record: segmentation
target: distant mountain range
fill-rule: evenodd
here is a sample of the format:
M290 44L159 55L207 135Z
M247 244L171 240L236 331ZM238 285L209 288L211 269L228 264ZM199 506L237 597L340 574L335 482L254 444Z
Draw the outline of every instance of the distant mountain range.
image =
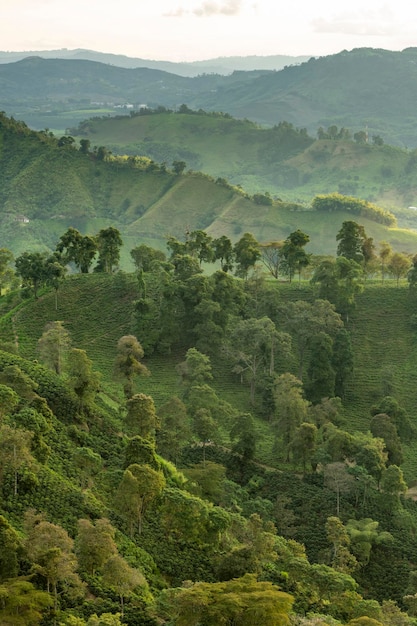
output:
M237 70L228 75L206 73L195 77L181 76L174 73L146 67L132 69L95 61L71 59L48 59L33 56L11 63L0 64L0 109L38 129L48 128L61 132L87 118L99 115L112 115L144 106L178 108L183 103L195 110L224 111L238 118L246 118L267 126L273 126L285 120L298 128L305 128L315 137L318 128L333 125L349 128L352 132L365 131L369 136L378 135L387 143L409 148L417 148L417 127L415 119L415 104L417 100L417 48L409 48L400 52L363 48L324 57L312 58L298 65L290 65L278 71L259 69L248 71Z
M48 59L86 60L99 62L124 68L143 68L156 69L184 76L193 77L203 73L227 75L237 70L241 71L264 70L280 70L289 65L299 64L308 60L310 56L291 56L285 55L220 57L201 61L181 62L162 61L130 57L123 55L105 53L83 49L59 49L48 51L33 51L11 52L0 51L0 63L11 63L35 56Z

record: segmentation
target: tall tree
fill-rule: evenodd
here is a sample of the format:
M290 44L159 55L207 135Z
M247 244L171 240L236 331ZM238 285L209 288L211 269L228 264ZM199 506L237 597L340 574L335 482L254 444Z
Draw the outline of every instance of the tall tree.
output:
M265 626L287 626L290 622L289 615L293 601L292 596L279 590L276 586L269 582L257 582L256 575L247 574L243 577L220 583L214 583L198 582L186 588L182 588L173 593L168 590L161 599L160 609L164 615L168 606L170 614L177 615L176 622L178 626L217 626L221 624L238 624L244 626L255 626L261 624Z
M346 464L342 462L334 462L325 466L323 471L324 477L324 482L327 487L336 493L336 516L340 518L340 509L341 495L349 492L352 488L355 480L353 476L348 472L348 468Z
M291 282L295 272L298 272L300 277L302 269L311 263L309 255L305 252L304 248L311 238L299 229L290 234L284 242L281 251L281 255L283 264Z
M389 465L393 464L399 466L403 463L404 460L402 450L401 441L398 435L397 429L395 424L390 417L390 416L384 413L380 413L373 416L370 423L370 430L373 436L374 437L383 439L388 456L388 463Z
M79 410L83 411L85 407L93 402L97 393L100 388L100 373L93 371L93 361L87 357L85 350L74 348L69 351L68 356L68 370L69 382L79 400Z
M148 375L151 373L141 361L144 355L143 348L135 336L131 335L125 335L120 338L117 344L117 352L114 367L115 375L125 379L124 392L126 399L130 398L133 394L133 380L136 375Z
M302 422L306 422L308 406L308 402L304 399L303 395L302 382L290 373L286 373L278 376L274 384L274 393L276 410L276 414L274 420L274 426L276 434L276 439L281 438L286 452L286 460L289 461L290 451L290 447L297 429Z
M39 590L28 579L14 578L10 578L2 584L1 589L0 623L9 626L37 626L44 622L44 618L48 619L47 614L53 603L50 594L44 591Z
M3 481L5 471L9 470L13 475L14 489L14 495L17 496L18 490L19 471L26 466L33 468L35 465L35 460L30 451L33 434L32 432L19 428L13 428L4 423L0 428L0 456L1 460L0 467L0 480Z
M212 263L215 258L215 253L212 246L212 237L202 230L196 230L191 232L187 236L187 240L186 244L190 254L199 260L200 266L203 262Z
M239 413L234 419L230 431L230 438L233 443L232 448L232 452L240 457L240 463L242 471L253 458L254 458L256 449L256 442L257 438L253 416L249 413Z
M214 260L219 260L221 267L222 271L226 273L233 270L234 256L234 252L232 242L227 236L223 235L218 238L213 240L212 245L214 252Z
M354 308L356 295L363 290L363 281L364 273L359 263L352 259L340 255L336 260L325 260L316 268L310 283L319 285L319 297L326 299L335 304L337 311L348 319L349 314Z
M101 229L96 237L97 246L99 254L97 269L97 271L103 271L112 274L118 266L120 258L120 249L123 244L120 232L117 228L109 227L105 229Z
M353 374L353 354L351 341L349 332L344 328L340 328L337 332L334 339L333 346L332 365L335 375L335 386L334 391L336 396L342 399L345 397L346 387Z
M383 283L384 281L387 270L387 267L390 261L393 252L390 244L385 241L381 241L380 244L379 254L378 255L380 260L381 266L381 279Z
M207 355L202 353L195 348L189 348L186 354L185 361L180 363L177 368L178 373L180 374L182 383L186 391L196 384L203 384L208 383L213 379L212 370L210 359Z
M326 525L326 533L328 541L332 544L332 552L330 562L331 566L336 570L345 573L350 573L356 568L357 564L355 556L351 553L349 549L351 541L349 533L347 529L339 518L340 517L332 516L327 518Z
M236 373L240 374L242 378L247 377L250 385L250 397L252 405L255 400L256 387L260 379L268 373L272 375L275 370L275 362L278 357L288 356L290 344L289 334L277 331L274 323L267 316L260 319L251 318L237 322L230 333L228 351L234 363L233 369Z
M398 466L394 465L390 465L384 472L382 476L381 483L381 490L385 493L391 496L396 500L398 500L400 495L404 495L407 491L407 487L402 470Z
M306 397L313 403L318 403L324 398L329 398L334 396L335 384L335 373L332 366L333 344L331 337L324 332L320 332L312 337L310 343L311 352L313 356L310 361L308 371L308 380L305 386Z
M337 251L337 256L343 256L358 263L362 263L364 259L364 245L367 239L364 227L353 221L344 221L341 228L335 237L338 242Z
M400 279L405 277L410 269L412 264L409 255L402 253L396 252L393 253L389 262L387 266L388 271L396 280L397 287L398 287Z
M218 431L218 424L212 415L211 410L204 408L200 408L193 414L193 428L202 445L203 451L203 463L205 463L206 453L206 446L216 435Z
M130 435L138 435L146 439L154 440L158 422L154 402L152 397L142 393L134 395L126 401L127 412L125 422L128 431Z
M190 423L186 408L183 402L178 397L172 397L158 409L158 415L160 422L160 427L157 434L157 447L159 452L166 458L176 463L181 449L190 438Z
M150 503L161 494L165 486L165 479L162 473L145 464L131 464L125 471L116 495L116 505L118 509L128 522L131 536L134 534L135 524L137 527L140 535L142 531L143 518Z
M316 425L308 422L303 422L296 430L290 445L294 456L294 461L298 463L301 461L303 469L303 473L305 474L307 470L307 463L311 461L315 454L317 443L317 435L318 431Z
M108 519L102 518L97 520L93 523L87 519L78 519L78 530L75 543L75 549L79 564L80 570L93 575L98 571L102 571L105 564L108 559L117 553L117 547L115 541L115 536L116 530L110 523Z
M142 245L137 246L130 251L130 254L137 270L142 270L145 272L150 272L152 269L152 264L157 263L161 263L166 261L166 256L164 252L160 250L151 247L144 244L140 244Z
M45 283L53 288L55 292L55 310L59 309L58 308L58 293L60 286L64 279L66 274L66 268L63 263L62 259L59 253L54 253L45 260Z
M378 530L379 522L370 518L356 520L350 519L345 527L350 536L352 551L361 566L367 565L370 559L371 552L373 545L383 545L392 544L394 539L390 532Z
M22 278L23 286L26 286L32 289L36 300L38 296L38 290L45 282L46 275L45 274L45 270L46 254L38 252L23 252L15 261L16 273Z
M393 396L385 396L379 403L371 408L371 415L383 414L387 414L395 425L399 436L404 440L411 440L415 435L415 429L406 411Z
M243 278L247 278L249 270L254 267L256 263L261 257L260 246L254 236L250 233L246 233L234 244L233 251L237 266L235 271L236 275Z
M181 255L177 254L171 258L171 262L174 267L174 275L177 280L181 282L184 282L196 275L201 274L202 270L200 266L198 261L194 257L189 254L183 254Z
M127 469L131 465L137 464L141 465L145 464L158 471L161 469L161 463L156 452L155 442L149 439L145 439L139 435L132 436L134 437L129 438L125 449L124 460L124 469Z
M65 329L62 321L54 321L47 324L42 335L38 341L38 350L42 361L51 369L59 375L62 373L64 359L70 345L70 339L68 331Z
M131 567L124 558L117 554L110 557L106 562L104 566L104 573L103 578L104 582L115 589L119 596L121 613L122 619L124 614L124 600L131 595L134 590L140 587L145 586L146 582L142 573L138 570Z
M311 338L322 332L332 337L344 326L340 316L335 310L335 306L328 301L319 299L312 303L302 300L287 303L281 310L284 317L284 327L292 336L298 359L298 379L303 380L304 376L305 364L308 357Z
M83 236L77 229L70 227L60 238L56 248L57 252L61 254L64 262L67 263L73 262L76 268L80 270L81 273L88 273L97 252L97 244L95 238L87 235Z
M69 536L66 530L60 526L46 521L40 516L36 515L32 510L25 515L25 529L27 534L26 545L26 550L33 564L32 570L46 579L47 591L53 594L55 612L58 607L59 588L63 592L70 588L78 590L81 595L83 591L81 580L76 572L77 566L77 560L73 548L73 541Z
M275 279L278 279L281 264L282 260L282 250L284 245L284 241L271 241L271 242L260 244L261 254L261 260L266 268Z

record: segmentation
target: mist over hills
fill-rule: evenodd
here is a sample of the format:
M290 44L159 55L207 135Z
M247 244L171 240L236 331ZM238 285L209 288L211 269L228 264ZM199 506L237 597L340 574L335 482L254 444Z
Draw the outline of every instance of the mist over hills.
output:
M136 68L140 67L165 71L182 76L192 77L204 73L229 74L237 70L243 71L260 70L279 70L288 65L298 64L308 60L309 56L274 55L262 56L245 56L221 57L199 61L177 62L130 57L125 55L107 53L84 49L57 49L59 50L9 52L0 50L0 63L11 63L35 56L47 59L89 60L125 68Z

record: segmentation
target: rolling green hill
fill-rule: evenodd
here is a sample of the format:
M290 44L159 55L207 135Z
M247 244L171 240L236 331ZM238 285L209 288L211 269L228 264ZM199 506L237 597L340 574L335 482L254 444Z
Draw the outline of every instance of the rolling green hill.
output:
M350 139L328 139L314 140L303 130L299 130L287 122L271 128L263 128L247 120L236 120L227 115L196 112L183 107L181 112L165 111L144 112L130 116L96 117L80 123L77 129L70 129L75 137L108 146L115 154L145 155L159 162L170 163L175 160L184 160L190 169L203 171L215 177L224 178L252 193L267 191L285 200L308 203L315 194L337 192L365 198L388 208L404 208L415 203L416 194L414 154L402 149L386 145L355 142L351 133Z
M147 242L164 249L167 236L182 238L186 230L204 229L214 236L227 235L235 241L248 230L261 242L284 239L299 227L310 235L310 251L319 254L334 253L336 245L335 236L344 220L351 218L345 210L334 213L316 212L309 207L278 201L261 204L242 190L220 179L196 172L178 174L145 158L139 159L117 158L96 149L84 153L66 140L63 144L49 133L32 131L2 115L0 131L0 207L1 247L10 248L16 255L27 249L54 249L59 238L70 225L87 234L95 234L102 228L112 225L120 230L123 238L122 267L131 268L129 252L136 245ZM411 230L387 226L364 217L362 221L368 234L378 243L383 240L390 241L395 249L414 253L417 248L417 234ZM402 211L401 220L409 227L415 226L415 211Z

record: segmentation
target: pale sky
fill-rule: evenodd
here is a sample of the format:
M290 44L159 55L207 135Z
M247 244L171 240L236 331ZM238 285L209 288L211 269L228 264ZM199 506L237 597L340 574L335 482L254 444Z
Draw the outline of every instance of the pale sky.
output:
M375 0L350 0L344 3L333 0L289 0L285 4L279 0L116 0L0 0L0 51L40 50L84 48L148 59L179 61L203 60L221 56L272 55L276 54L321 56L361 47L368 47L398 50L417 45L417 3L409 0L398 0L394 3Z

